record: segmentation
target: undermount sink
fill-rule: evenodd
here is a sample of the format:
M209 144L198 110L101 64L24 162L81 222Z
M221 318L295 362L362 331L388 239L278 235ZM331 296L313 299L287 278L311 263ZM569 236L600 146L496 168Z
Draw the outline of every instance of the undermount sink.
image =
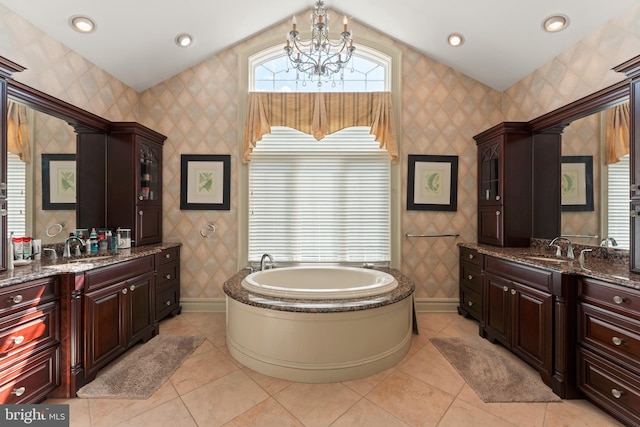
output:
M84 258L74 259L67 262L69 263L89 263L101 260L115 258L112 256L106 255L108 256L92 256Z
M541 261L555 263L561 264L562 263L567 263L571 261L572 260L559 258L542 256L525 256L526 259Z
M109 259L113 259L113 256L96 256L92 257L88 257L84 258L72 259L60 264L55 264L47 266L46 268L50 268L56 270L66 270L71 268L74 266L78 266L82 265L84 266L88 266L94 263L94 262ZM65 259L63 258L57 261L61 261Z

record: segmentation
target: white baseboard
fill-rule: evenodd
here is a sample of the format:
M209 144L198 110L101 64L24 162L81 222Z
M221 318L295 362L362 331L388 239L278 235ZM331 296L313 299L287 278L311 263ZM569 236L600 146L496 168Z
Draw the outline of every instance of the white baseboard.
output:
M192 313L226 313L226 303L224 299L212 298L182 298L180 302L182 306L182 311ZM455 313L459 304L459 298L421 298L415 300L416 313Z

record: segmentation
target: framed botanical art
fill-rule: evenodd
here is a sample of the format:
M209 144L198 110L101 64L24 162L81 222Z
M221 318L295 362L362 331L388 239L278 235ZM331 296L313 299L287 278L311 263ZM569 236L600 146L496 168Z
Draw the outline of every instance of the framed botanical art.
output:
M230 155L181 155L181 177L180 210L230 210L230 190L231 164Z
M76 206L76 165L75 154L41 154L42 164L42 210L74 210Z
M561 185L561 195L562 211L594 211L593 183L593 156L562 156Z
M407 209L408 210L457 211L457 190L458 156L408 155Z

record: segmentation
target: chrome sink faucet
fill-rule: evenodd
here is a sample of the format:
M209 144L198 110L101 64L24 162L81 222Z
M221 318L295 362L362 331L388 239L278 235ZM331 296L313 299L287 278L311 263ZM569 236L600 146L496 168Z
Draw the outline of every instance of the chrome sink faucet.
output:
M67 258L71 257L70 250L70 242L74 240L77 240L83 247L85 246L85 242L80 238L75 236L70 236L65 242L65 244L63 254L63 258Z
M608 237L604 239L601 242L600 246L603 247L610 247L608 246L614 247L618 246L617 241L612 237Z
M566 241L568 246L567 249L567 258L572 259L576 258L575 257L573 247L573 243L568 238L561 236L557 236L559 237L554 238L549 245L550 247L553 246L557 247L556 256L561 257L562 255L561 251L561 247L555 243L561 240Z
M260 263L260 271L264 271L265 267L272 268L273 268L274 264L274 262L273 257L269 254L267 253L262 255ZM268 264L264 263L267 258L269 259L269 263Z

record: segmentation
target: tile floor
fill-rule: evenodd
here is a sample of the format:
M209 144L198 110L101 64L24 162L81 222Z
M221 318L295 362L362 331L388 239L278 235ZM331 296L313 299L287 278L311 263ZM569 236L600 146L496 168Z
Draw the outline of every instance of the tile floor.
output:
M48 401L52 403L69 403L71 426L172 426L176 427L203 426L368 426L463 426L484 427L515 426L538 427L572 426L588 427L619 426L616 421L584 400L567 400L555 403L483 403L429 341L431 337L477 336L477 324L456 314L418 314L420 336L414 336L410 352L397 366L373 376L345 383L315 384L296 383L264 376L238 364L229 355L225 345L225 314L184 313L160 322L160 334L203 335L208 338L158 391L149 400L78 399Z

